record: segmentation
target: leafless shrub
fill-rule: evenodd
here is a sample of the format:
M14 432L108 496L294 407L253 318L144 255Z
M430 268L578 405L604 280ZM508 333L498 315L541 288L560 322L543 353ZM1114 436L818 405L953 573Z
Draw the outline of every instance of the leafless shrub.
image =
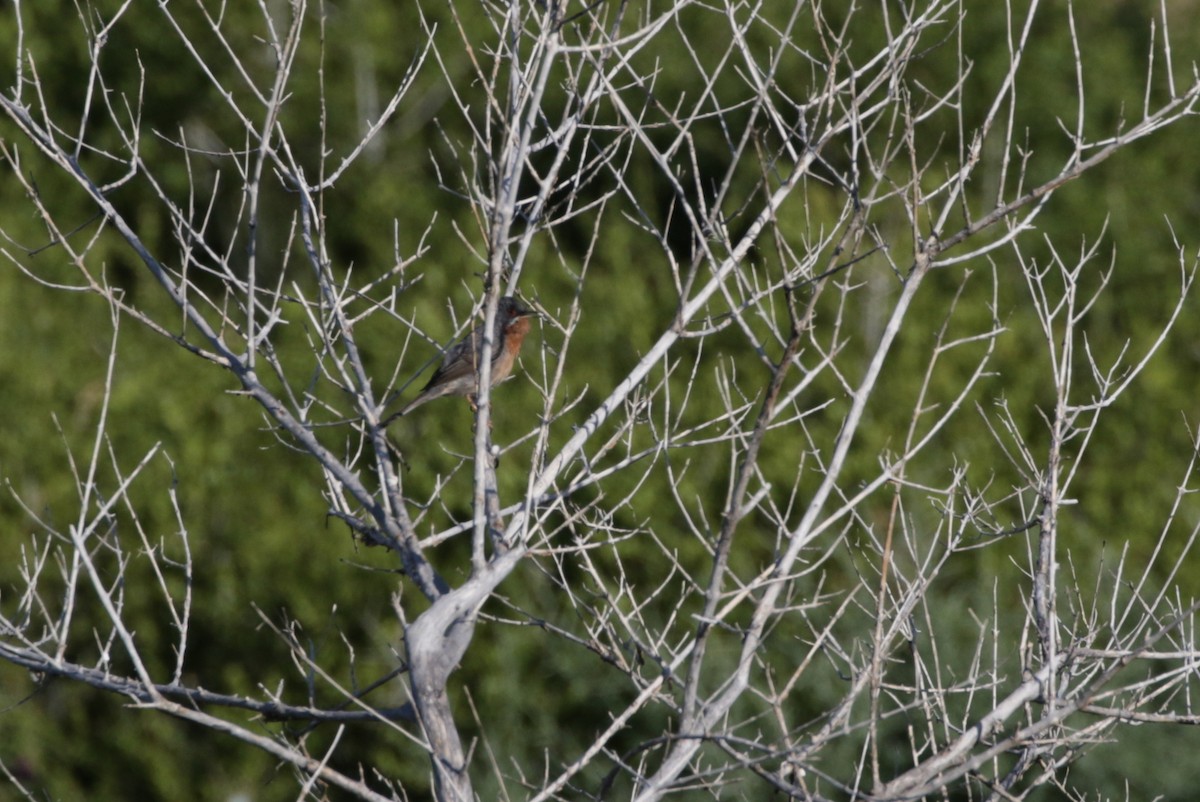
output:
M430 758L436 799L476 799L471 777L493 771L511 799L660 798L670 793L750 782L793 799L918 800L970 785L981 798L1016 799L1058 778L1080 749L1132 722L1194 723L1195 605L1173 590L1197 535L1188 464L1149 561L1119 555L1087 585L1078 579L1067 534L1078 472L1104 444L1098 425L1172 331L1196 270L1180 242L1176 302L1156 338L1113 355L1093 352L1086 337L1089 310L1109 288L1098 243L1072 258L1033 227L1058 190L1128 146L1195 113L1200 84L1178 85L1164 25L1149 67L1144 108L1114 130L1087 131L1081 45L1074 39L1080 109L1060 115L1072 151L1055 167L1024 151L1016 117L1024 49L1039 8L1011 18L1008 71L984 99L965 96L972 60L963 52L936 83L913 76L928 52L953 53L965 5L947 0L842 12L821 4L495 4L452 6L455 36L432 35L356 147L305 162L284 114L299 50L318 25L303 2L263 9L255 50L203 5L203 37L172 3L79 13L92 48L82 109L71 119L54 117L32 55L16 53L16 83L0 102L20 134L3 151L55 246L74 270L69 281L47 278L10 239L3 254L31 279L104 298L123 337L132 323L227 371L288 445L321 465L330 513L366 543L390 549L428 605L397 601L410 706L379 710L349 692L338 711L288 704L282 695L229 696L186 685L194 564L185 515L173 535L115 528L114 509L139 519L131 491L156 449L138 457L107 453L105 414L78 477L79 517L64 526L41 520L20 568L25 587L4 601L2 657L41 674L65 676L237 738L295 766L306 790L322 782L368 800L406 795L369 765L352 777L297 739L267 737L234 713L340 725L372 720L401 749ZM370 374L357 333L367 320L403 316L397 292L425 267L420 246L381 276L330 261L324 198L407 103L415 76L437 71L470 139L446 134L438 175L479 224L459 236L484 269L477 314L491 322L500 297L538 282L530 251L542 244L578 276L574 300L544 306L540 354L526 355L526 374L544 398L537 423L519 438L533 444L522 493L502 498L495 472L489 369L481 368L475 419L472 516L422 538L412 517L438 500L410 498L382 420L395 380ZM539 622L548 641L586 650L633 691L587 748L534 766L491 765L465 743L447 695L483 608L517 567L534 560L573 613ZM109 83L108 36L131 15L154 13L226 101L218 113L244 140L223 150L143 128L140 88ZM678 306L626 375L588 378L599 401L567 391L580 331L605 310L587 305L589 282L620 281L637 290L648 273L673 286ZM996 295L1019 271L1042 331L1052 401L1035 436L1025 414L981 391L1007 329ZM992 578L994 610L977 611L978 649L950 650L931 592L963 552L1019 544L1010 563ZM171 195L160 176L206 153L238 168L237 240L215 247L208 194ZM171 675L152 675L122 607L131 565L146 567L177 634ZM74 181L100 217L96 237L77 238L22 169L33 148ZM112 287L91 248L115 230L172 305L145 304ZM297 282L257 245L266 185L285 187L295 218L288 251L313 278ZM1010 464L994 467L1020 484L981 483L947 444L946 428L963 419ZM153 248L112 198L116 189L134 183L155 193L173 241ZM925 349L917 392L892 395L886 369L907 333ZM719 518L681 489L694 458L725 472ZM272 343L289 322L309 331L313 372L291 371ZM862 466L865 421L901 404L907 420ZM643 251L635 264L596 265L596 243L618 227ZM655 93L660 59L691 65L696 89L676 98ZM471 542L461 580L439 575L430 556L460 538ZM837 690L818 718L797 718L795 698L816 685ZM880 757L885 732L904 732L911 750L900 768ZM81 600L103 604L106 632L75 625ZM294 643L295 661L329 688L345 687ZM885 39L855 41L865 13L886 15ZM939 274L951 300L916 310L931 277ZM568 224L591 233L581 253L567 253L558 236ZM169 139L171 164L143 158L147 138ZM447 70L447 47L469 56L469 81ZM723 37L701 41L692 32L720 20ZM646 197L643 176L670 190L669 199ZM964 107L984 104L983 124L966 125ZM635 722L649 709L663 713L654 732ZM621 510L658 510L630 528ZM675 495L644 498L660 476ZM640 746L618 754L613 742L632 733ZM484 37L462 22L466 15L492 25ZM271 55L270 81L260 79L263 43ZM726 148L718 157L706 150L717 131ZM984 203L967 184L995 187ZM724 340L750 358L726 358ZM98 128L120 144L96 145Z

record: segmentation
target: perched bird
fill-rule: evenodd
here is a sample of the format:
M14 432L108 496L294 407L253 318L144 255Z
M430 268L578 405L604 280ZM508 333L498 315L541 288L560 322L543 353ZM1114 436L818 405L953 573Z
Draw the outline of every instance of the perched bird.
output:
M475 328L446 352L441 365L420 393L396 413L384 417L383 425L427 402L445 396L467 396L473 408L475 404L476 374L483 347L484 322L480 322ZM529 317L535 314L525 303L513 296L506 296L499 299L495 317L492 341L491 384L495 386L509 376L523 341L532 326Z

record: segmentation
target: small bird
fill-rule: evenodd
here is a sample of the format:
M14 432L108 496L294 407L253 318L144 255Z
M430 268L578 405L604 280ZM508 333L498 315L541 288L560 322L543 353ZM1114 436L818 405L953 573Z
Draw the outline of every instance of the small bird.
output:
M484 322L480 322L469 333L446 352L441 365L418 395L396 413L384 417L383 426L429 401L445 396L466 396L474 409L475 404L476 378L477 368L483 347ZM491 383L493 387L509 376L524 339L531 327L529 317L536 314L525 303L513 296L506 296L499 299L494 322L492 345Z

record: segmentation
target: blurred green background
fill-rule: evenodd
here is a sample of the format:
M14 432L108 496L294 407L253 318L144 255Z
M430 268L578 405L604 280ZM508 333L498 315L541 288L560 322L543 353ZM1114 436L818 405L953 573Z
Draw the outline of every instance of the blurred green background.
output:
M179 526L166 495L174 487L197 569L185 682L233 694L285 686L292 702L306 702L304 677L262 619L292 627L313 656L348 683L366 684L392 670L401 643L390 597L404 586L388 553L361 548L327 515L321 476L313 462L280 445L261 414L221 372L126 320L115 334L107 305L94 296L53 291L6 264L0 271L0 453L0 604L13 616L23 568L35 553L36 515L64 531L79 515L79 490L71 467L88 465L101 408L109 343L117 336L117 363L99 476L110 485L159 443L133 493L138 524L168 557L180 557ZM464 317L484 267L455 231L480 249L484 238L451 170L469 136L450 87L478 103L478 85L456 26L480 44L491 35L482 6L425 4L450 81L427 63L398 114L324 200L331 262L367 281L424 242L429 251L407 274L421 277L398 306L436 339L448 339L447 304ZM58 680L39 682L7 662L0 665L0 758L39 799L293 799L291 772L257 750L189 724L130 709L123 699ZM1198 125L1185 123L1143 141L1059 192L1021 248L1044 261L1051 241L1068 256L1103 235L1097 274L1113 260L1113 283L1087 321L1088 344L1111 359L1128 339L1139 356L1167 317L1179 281L1174 230L1189 255L1200 214ZM1140 382L1108 413L1073 495L1083 502L1066 516L1062 543L1088 577L1128 547L1132 560L1145 561L1184 473L1196 414L1200 329L1192 305ZM536 775L570 761L633 695L628 682L581 650L565 648L537 628L485 621L453 685L468 689L502 771ZM237 176L228 161L194 158L190 176L171 139L214 150L239 147L244 135L155 5L138 3L111 32L102 67L109 87L128 93L144 80L142 154L175 197L185 196L191 179L214 199L213 241L242 241ZM400 83L426 39L416 5L349 0L311 9L282 124L314 173L321 142L319 77L324 70L329 149L343 153ZM585 318L571 348L564 395L599 401L661 331L676 296L660 254L621 215L607 215L584 287ZM1155 2L1114 2L1090 6L1076 18L1086 74L1088 131L1098 136L1140 116ZM1027 185L1049 177L1066 159L1078 98L1065 8L1041 11L1019 79L1018 138L1033 155ZM994 254L1002 336L991 375L972 397L985 408L1004 398L1033 444L1047 438L1036 409L1052 402L1044 345L1016 261L1002 249ZM1194 799L1195 772L1186 760L1162 761L1200 747L1193 732L1140 727L1117 744L1099 744L1069 772L1070 784L1108 798ZM68 132L79 125L89 50L77 7L64 0L22 4L23 45L32 55L46 100ZM1025 551L1016 539L956 557L933 592L933 605L970 654L978 631L971 617L1020 599L1011 559ZM424 498L470 446L464 411L450 403L393 431L408 455L421 457L404 479L414 498ZM552 311L569 303L595 218L584 215L534 243L520 289ZM969 60L967 129L979 123L1008 63L1003 5L968 1L960 43ZM353 774L358 761L400 781L415 799L427 794L428 764L408 743L373 724L348 727L336 763ZM901 340L884 377L887 398L913 397L931 339L964 272L952 269L929 277L916 318L937 321ZM50 246L24 189L6 164L0 187L0 218L12 252L41 249L24 261L46 279L73 280L64 249ZM6 119L0 137L80 247L98 226L84 195L33 150ZM125 607L158 676L169 676L175 632L145 567L134 562ZM1005 483L1010 474L976 413L969 412L942 434L939 449L970 465L975 481ZM104 233L87 260L139 304L168 316L158 290L125 244ZM145 184L134 180L111 195L153 252L176 259L170 222ZM910 406L874 404L845 485L875 469L878 452L903 438ZM500 589L515 605L554 622L574 619L533 560ZM281 263L296 200L268 179L259 251L266 271ZM654 92L664 99L696 92L702 78L680 43L643 55L658 71ZM656 536L677 545L681 563L700 570L706 559L673 512L643 501L620 512L628 526L653 518ZM251 4L230 4L221 30L269 76L260 12ZM533 427L539 397L529 381L503 387L495 430L501 441ZM729 461L698 453L681 496L704 499L710 518L720 511ZM371 370L384 381L396 367L396 343L408 330L379 316L360 332ZM194 5L170 6L241 103L249 101ZM992 292L986 264L979 264L954 322L965 333L988 327ZM1200 41L1195 2L1167 3L1181 81ZM953 81L956 42L923 52L910 76L942 89ZM685 14L682 34L697 42L725 42L729 33L720 15ZM0 14L0 83L12 87L18 31L13 13ZM555 332L542 325L525 351L524 370L536 377L553 357ZM796 718L819 714L842 690L833 676L804 695ZM644 207L661 212L669 192L652 169L634 172ZM728 146L715 123L694 129L702 157L722 166ZM660 553L633 540L621 549L652 583L663 569ZM666 715L649 709L612 745L617 754L633 746ZM274 342L284 359L303 366L307 333L297 324ZM853 24L856 47L869 48L883 37L879 15L861 12ZM859 349L871 341L872 311L862 302L847 309ZM750 393L762 382L742 342L730 337L724 357L744 364ZM120 142L93 113L89 141L121 153ZM469 476L440 499L451 514L466 510ZM767 474L795 472L796 453L764 454ZM99 178L116 179L120 168L88 153L83 163ZM306 737L311 754L322 754L335 729L321 726ZM405 701L395 681L368 698L383 706ZM913 466L944 483L948 458ZM131 514L122 513L126 549L140 549ZM453 582L466 574L450 551L439 565ZM289 279L308 285L309 270L293 253ZM974 208L983 208L997 187L975 182ZM478 772L481 797L496 798L491 770ZM772 543L738 556L751 566L770 556ZM458 694L468 738L477 734L465 694ZM948 117L944 162L956 158L952 116ZM846 553L831 568L852 577L857 556ZM434 352L413 347L400 377ZM908 753L898 729L894 767L902 769ZM104 1L88 8L107 19L119 4ZM789 93L802 97L809 75L799 72ZM99 608L76 613L104 630ZM319 688L314 703L337 704L337 694ZM902 238L904 220L875 220ZM563 101L552 92L546 114L553 121ZM128 672L128 663L114 646L113 670ZM587 406L555 433L561 443ZM834 414L810 423L817 431L837 424ZM522 486L518 472L505 478L510 496ZM76 659L96 659L100 646L82 647ZM1194 594L1196 581L1185 574L1181 593ZM759 180L749 159L743 182ZM814 189L809 203L834 203ZM258 722L264 735L287 728ZM528 445L510 459L526 465ZM427 532L448 513L433 511ZM698 419L712 409L694 400ZM1032 798L1057 798L1049 786ZM500 603L488 612L513 618ZM0 799L15 792L0 780Z

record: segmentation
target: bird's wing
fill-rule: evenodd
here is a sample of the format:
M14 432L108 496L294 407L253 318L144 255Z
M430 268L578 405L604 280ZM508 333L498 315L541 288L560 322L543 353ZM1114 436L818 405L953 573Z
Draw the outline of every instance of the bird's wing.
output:
M476 354L477 350L476 342L481 339L481 328L477 326L447 352L441 365L431 378L425 389L437 384L452 381L475 372L477 360Z

